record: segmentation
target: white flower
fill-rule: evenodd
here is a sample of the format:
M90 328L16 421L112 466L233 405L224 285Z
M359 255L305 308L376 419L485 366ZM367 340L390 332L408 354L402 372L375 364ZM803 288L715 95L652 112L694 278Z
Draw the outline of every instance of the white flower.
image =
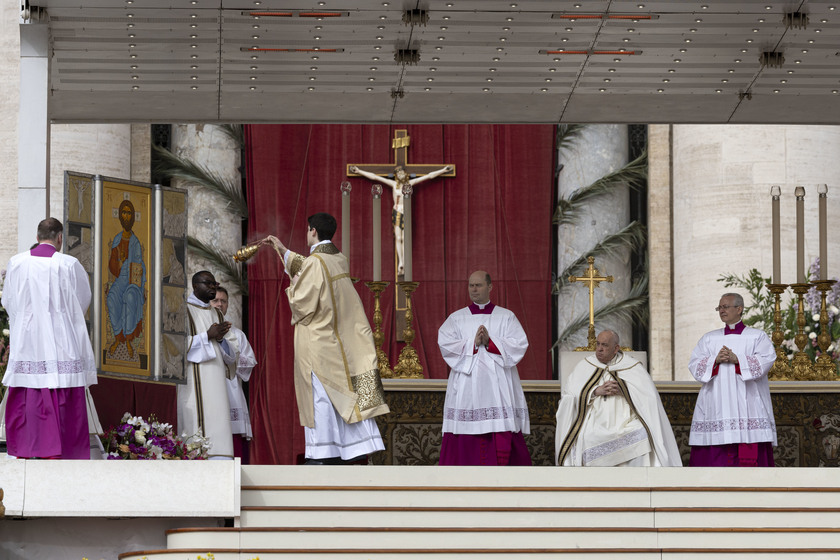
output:
M812 319L813 321L818 323L820 320L820 314L814 314L812 317Z
M135 432L135 441L140 445L145 445L146 443L145 431L140 430Z
M840 309L833 305L829 305L828 310L831 314L836 315L839 313L840 313Z
M811 327L806 325L804 328L804 332L810 332L811 328Z
M812 332L808 335L811 340L813 340L817 339L817 334L814 332Z
M9 329L3 329L2 334L3 332L3 335L8 337L10 334L10 333Z
M831 352L833 351L835 347L835 343L831 343L828 347L826 351L827 352Z

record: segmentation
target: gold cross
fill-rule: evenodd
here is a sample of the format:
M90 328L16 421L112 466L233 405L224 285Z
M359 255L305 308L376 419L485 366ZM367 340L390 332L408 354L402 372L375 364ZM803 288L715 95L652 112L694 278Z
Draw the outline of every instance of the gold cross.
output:
M599 272L594 266L594 255L587 258L588 264L588 268L584 271L585 275L581 277L570 276L569 281L573 283L578 282L588 283L589 295L589 316L588 347L579 347L574 350L579 351L594 351L596 348L596 341L594 321L594 289L603 281L613 283L613 276L599 276Z

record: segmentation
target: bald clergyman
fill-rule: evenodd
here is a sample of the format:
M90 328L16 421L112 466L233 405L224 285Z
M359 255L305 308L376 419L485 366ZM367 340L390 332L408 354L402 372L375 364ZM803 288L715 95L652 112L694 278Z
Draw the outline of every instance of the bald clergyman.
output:
M621 352L618 334L606 329L598 335L595 354L579 363L561 389L561 398L556 417L557 422L555 458L558 466L682 466L680 455L671 427L655 386L648 373L639 361Z
M492 287L490 275L484 271L476 271L469 278L469 294L472 304L451 314L439 329L438 342L443 357L451 369L444 404L443 435L439 465L532 465L531 459L523 434L530 433L529 413L516 366L523 357L528 347L527 336L513 312L492 303L489 298Z

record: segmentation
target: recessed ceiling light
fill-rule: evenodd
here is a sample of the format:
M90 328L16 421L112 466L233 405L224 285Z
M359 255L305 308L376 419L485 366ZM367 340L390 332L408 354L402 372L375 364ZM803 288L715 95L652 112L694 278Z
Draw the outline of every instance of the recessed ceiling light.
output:
M814 42L814 40L813 39L809 39L808 42L809 44L813 44Z
M773 93L777 94L781 91L779 89L775 89L774 88Z
M499 57L493 57L492 60L497 62L501 60L500 59ZM560 59L556 59L554 60L558 60Z
M373 91L373 88L371 87L367 87L366 90L370 92L371 91Z
M191 38L195 39L196 37L197 39L197 35L195 34L191 34L190 37Z
M384 15L380 15L379 18L380 20L384 20L388 17Z
M381 48L381 46L379 45L377 45L375 46L374 47L375 50L380 50Z
M132 90L138 90L139 88L139 86L137 85L133 85L132 88Z
M666 78L661 81L664 83L669 83L670 81L670 79Z
M814 32L816 33L820 33L821 31L821 29L815 29Z
M491 78L486 78L487 83L488 82L492 82L494 80Z
M614 57L613 62L621 62L621 59L619 58L615 58Z
M315 81L317 77L311 76L309 78L310 81ZM255 79L253 76L252 79Z
M745 53L749 51L746 49L741 49L740 52Z
M729 80L727 79L722 79L721 82L724 83L728 83Z
M764 18L760 18L759 17L758 22L763 23L765 22L765 19Z
M510 31L511 28L506 26L506 27L501 28L504 30L502 31Z
M426 88L425 86L424 91L431 91L431 88L427 87Z
M752 43L754 41L751 39L746 39L747 44L748 43Z
M194 70L197 69L198 69L198 65L191 65L191 67L190 68ZM252 66L251 68L252 70L256 70L257 68L256 66Z
M138 66L136 65L131 65L130 68L133 69L133 70L138 68Z
M249 79L253 81L258 79L257 78L256 76L255 76L250 76ZM312 80L314 80L314 78L309 78Z
M671 73L675 73L675 70L673 69L669 69L668 72Z
M130 38L134 38L136 35L133 33L132 33L127 36Z
M682 48L678 50L680 51L679 52L683 53L687 52L687 49L683 48Z
M787 83L787 80L786 79L782 79L781 78L780 83Z
M701 18L696 18L694 21L697 23L699 23L703 21Z
M556 72L556 69L555 68L551 68L550 67L549 72Z
M549 82L549 84L552 80L551 78L547 78L546 77L545 82Z
M681 59L674 59L675 64L676 63L680 63L681 61Z
M834 89L836 90L832 90L831 93L834 94L838 94L838 90Z
M128 47L131 48L135 48L136 46L136 44L129 44Z
M736 63L740 63L743 61L740 59L734 59L734 62Z
M317 71L318 69L318 67L317 66L313 66L309 68L311 69L309 70L313 71ZM250 67L253 69L257 69L257 67L255 66Z
M371 58L373 59L371 60L375 61L379 61L381 57L375 56Z
M633 28L629 28L628 27L627 32L631 33L635 32L635 29Z
M431 82L435 79L431 77L428 77L427 80L429 82Z
M660 88L656 90L658 91L656 92L663 93L664 91L664 89Z
M755 28L753 29L752 30L753 33L758 33L759 31L760 30Z
M490 88L482 88L482 91L486 92L490 92Z
M489 71L491 72L495 72L498 70L495 68L490 68ZM553 70L552 68L551 70Z
M386 27L381 25L376 27L378 28L376 29L380 30L384 30L385 28ZM446 30L448 28L444 27L441 27L442 30ZM322 28L322 26L319 26L318 29Z
M251 86L248 88L252 91L256 90L257 89L256 86Z
M308 91L315 91L315 88L313 87L308 87L308 89L307 87Z
M599 88L600 93L601 92L605 92L606 90L606 88Z
M192 28L196 28L197 26L197 24L193 23L194 24L190 24L191 29Z
M543 92L547 92L548 90L548 88L541 88L542 93Z
M135 80L139 79L139 76L135 75L132 75L131 78L133 80Z
M800 51L804 54L807 54L808 52L808 50L806 49L802 49L802 51Z
M438 61L441 59L438 57L434 57L433 56L432 61ZM378 60L378 58L375 59Z
M429 69L431 72L435 72L437 69L436 67L432 67Z
M801 64L801 60L795 60L794 63L797 64Z
M728 73L733 73L735 72L734 69L728 69Z
M692 33L696 33L697 29L695 28L691 28L689 31Z
M198 78L198 76L191 76L190 79L193 80L197 80Z
M722 93L723 90L721 89L716 89L715 92L718 93Z
M379 68L375 67L370 67L371 72L372 71L375 71Z
M612 82L611 81L611 79L609 78L605 78L602 80L606 83Z
M788 70L787 72L788 74L792 74L795 72L792 70Z
M316 55L311 57L312 60L318 60L319 58L320 57Z
M449 28L446 26L442 26L441 25L440 30L445 31ZM384 25L383 27L380 27L380 29L384 29Z

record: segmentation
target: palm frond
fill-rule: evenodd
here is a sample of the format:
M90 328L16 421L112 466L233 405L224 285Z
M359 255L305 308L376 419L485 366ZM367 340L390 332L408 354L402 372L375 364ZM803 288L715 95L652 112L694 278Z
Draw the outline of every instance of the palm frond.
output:
M581 134L586 125L578 124L562 124L558 126L556 138L556 148L558 151L562 150L569 149Z
M236 263L231 255L220 251L216 248L208 245L197 239L188 235L187 240L189 250L196 256L206 261L220 272L230 278L234 285L242 295L248 295L248 284L245 272L240 264Z
M205 167L190 160L176 155L162 147L154 144L153 149L158 161L155 165L155 173L164 176L181 180L202 186L217 193L226 199L230 211L240 217L245 218L248 214L247 206L244 195L238 183L223 179L217 174L209 170Z
M558 277L552 289L552 293L556 295L564 287L569 284L569 276L585 264L589 256L598 257L608 255L613 255L619 251L625 249L635 252L641 250L646 242L646 228L639 221L633 221L621 230L605 237L589 251L579 257L565 268Z
M602 177L590 185L576 190L567 197L561 198L558 202L553 219L553 223L558 225L574 223L590 201L611 192L620 185L625 185L637 190L643 187L647 172L647 156L645 152L622 168Z
M229 138L235 142L238 148L244 147L244 130L242 124L221 124L216 126L224 132Z
M609 303L595 311L594 318L596 322L610 316L615 316L637 322L642 325L647 325L649 315L648 276L646 272L632 288L626 299ZM575 333L589 325L589 316L588 312L579 316L567 326L549 350L550 351L564 342Z

